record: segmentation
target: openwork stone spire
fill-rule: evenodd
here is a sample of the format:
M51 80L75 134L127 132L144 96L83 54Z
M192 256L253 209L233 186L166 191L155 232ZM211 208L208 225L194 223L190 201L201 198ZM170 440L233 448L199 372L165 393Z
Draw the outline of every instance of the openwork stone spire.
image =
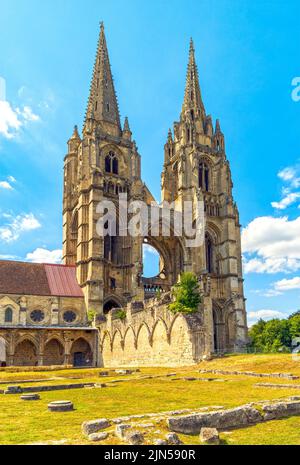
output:
M189 57L189 61L187 71L186 83L184 99L182 110L182 114L185 114L187 112L193 112L194 117L200 116L205 117L205 111L204 106L202 100L199 82L198 73L197 67L195 59L195 52L192 38L190 41Z
M97 51L89 97L85 120L92 119L97 122L106 122L114 124L121 130L120 119L117 99L114 86L105 36L103 23L101 23L100 32Z

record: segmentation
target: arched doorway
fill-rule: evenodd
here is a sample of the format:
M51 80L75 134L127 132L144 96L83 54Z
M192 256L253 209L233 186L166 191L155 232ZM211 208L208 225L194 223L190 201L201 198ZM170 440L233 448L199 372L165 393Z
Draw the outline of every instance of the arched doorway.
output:
M73 344L71 350L71 354L73 365L73 366L77 367L84 366L92 366L93 364L93 353L90 344L83 338L78 338Z
M6 342L4 338L2 337L0 337L0 367L5 367L7 365L6 352Z
M45 346L44 353L43 364L47 366L56 365L62 365L64 362L64 348L62 344L56 339L51 339Z
M220 309L218 308L214 308L213 311L213 324L214 346L214 351L217 353L224 352L225 348L225 325L222 317L222 313Z
M108 314L113 308L120 308L120 305L117 301L112 298L105 302L103 306L103 310L104 314Z
M38 365L38 359L37 350L35 346L32 341L26 339L21 342L16 346L14 356L14 365L19 366L34 366Z

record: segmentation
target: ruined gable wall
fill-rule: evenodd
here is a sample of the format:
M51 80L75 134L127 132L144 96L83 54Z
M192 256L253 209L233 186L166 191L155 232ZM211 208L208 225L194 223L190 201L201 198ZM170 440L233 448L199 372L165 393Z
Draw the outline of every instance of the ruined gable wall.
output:
M145 303L144 309L142 303L133 303L128 305L126 309L126 319L121 320L116 317L117 311L113 311L107 315L107 320L99 325L100 360L104 367L165 366L177 366L192 365L198 362L205 351L205 332L201 314L188 315L172 314L168 309L168 305L165 301L159 302L154 298Z

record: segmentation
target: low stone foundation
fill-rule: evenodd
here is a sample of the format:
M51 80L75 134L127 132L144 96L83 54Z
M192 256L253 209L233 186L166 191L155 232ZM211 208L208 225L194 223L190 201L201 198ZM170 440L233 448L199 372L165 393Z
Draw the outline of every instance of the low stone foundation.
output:
M199 434L202 428L208 427L220 430L237 429L250 426L261 422L266 421L283 418L291 416L300 415L300 401L295 401L288 400L280 402L260 404L260 410L256 409L256 404L245 405L235 408L215 412L199 413L194 414L168 418L167 423L169 430L184 434Z

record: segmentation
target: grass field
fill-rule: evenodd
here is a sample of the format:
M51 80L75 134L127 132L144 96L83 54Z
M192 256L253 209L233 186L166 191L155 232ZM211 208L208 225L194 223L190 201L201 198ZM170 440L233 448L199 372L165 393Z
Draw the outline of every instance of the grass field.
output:
M185 368L142 368L140 372L123 378L132 378L129 382L117 383L103 389L80 389L59 391L41 392L41 400L32 402L21 401L19 395L0 395L0 444L18 444L62 442L66 444L85 444L89 442L81 435L81 425L83 421L106 417L111 418L140 413L153 413L184 408L193 408L217 405L232 407L255 401L277 399L300 394L297 389L276 389L254 386L261 378L227 375L200 375L226 380L222 382L211 382L176 380L169 378L137 379L143 375L164 375L171 372L176 372L178 376L199 376L199 369L219 369L252 371L268 373L277 372L291 373L300 375L300 361L294 361L289 353L280 355L254 355L230 356L202 363L197 366ZM224 444L300 444L300 417L293 417L283 420L270 422L243 429L221 433L221 439ZM0 382L7 381L8 385L18 380L46 379L43 384L56 384L86 382L104 382L123 377L115 375L110 378L101 379L98 375L100 369L95 369L22 372L0 372ZM76 408L73 412L57 413L48 412L47 404L54 400L71 400ZM273 378L263 378L264 382L291 384L300 384L300 380L290 381ZM182 440L187 444L199 444L198 437L181 435ZM167 431L164 423L156 426L164 435ZM106 443L117 443L116 439L109 438ZM25 386L35 385L34 381ZM5 389L5 383L0 388Z

